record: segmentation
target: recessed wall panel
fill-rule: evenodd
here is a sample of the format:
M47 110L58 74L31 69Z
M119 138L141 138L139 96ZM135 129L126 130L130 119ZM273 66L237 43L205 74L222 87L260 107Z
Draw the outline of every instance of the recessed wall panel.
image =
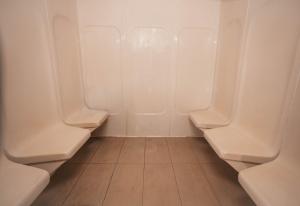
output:
M127 78L128 116L128 134L131 136L141 135L150 136L155 136L161 134L168 134L169 128L168 115L170 106L168 102L169 97L170 83L169 79L170 75L171 57L170 36L164 29L160 28L138 27L131 31L127 38L128 46L128 54L126 69Z
M194 110L204 109L210 106L211 98L211 91L212 87L215 63L216 42L215 31L207 28L186 28L181 30L178 36L177 63L176 100L176 110L180 113L187 113Z
M61 100L62 106L62 110L65 118L83 106L83 98L80 75L81 70L80 66L79 53L78 45L76 44L78 41L76 34L76 26L68 18L64 16L56 15L51 22L53 27L53 39L54 43L57 71L56 69L57 74L60 92L59 93Z
M83 50L84 76L86 91L87 104L91 107L97 109L106 109L113 114L119 113L122 107L122 77L120 65L120 54L121 50L120 43L120 33L117 28L113 27L97 26L99 27L87 27L83 34L84 41Z
M129 54L130 58L128 68L130 76L129 77L130 81L129 83L131 88L130 107L135 114L157 114L166 112L169 82L168 80L170 69L170 53L169 36L167 32L159 28L137 28L132 31L128 38L129 44Z

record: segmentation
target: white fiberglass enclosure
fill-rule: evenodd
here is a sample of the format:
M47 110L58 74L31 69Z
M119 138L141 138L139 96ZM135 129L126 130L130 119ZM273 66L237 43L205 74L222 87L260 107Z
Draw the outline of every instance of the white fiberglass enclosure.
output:
M0 69L1 87L0 180L13 183L6 175L17 180L28 174L28 180L15 191L24 195L16 205L29 205L47 184L50 175L41 170L23 164L28 164L48 169L52 172L69 159L84 145L91 135L98 137L204 137L220 158L239 170L258 164L263 164L241 173L240 180L252 198L265 206L281 197L282 190L276 190L280 195L262 197L258 192L269 190L278 177L276 173L261 181L258 177L265 172L284 165L282 177L287 178L283 188L287 190L299 190L299 163L296 151L298 130L299 110L300 38L300 0L25 0L0 0ZM5 196L5 202L15 201L13 192ZM295 198L290 202L296 205L299 201ZM33 185L31 179L39 179ZM267 181L265 186L257 182ZM0 193L0 205L4 200ZM0 186L0 191L9 191Z
M187 117L190 111L209 108L212 104L220 26L220 11L224 4L237 7L228 21L237 22L238 26L232 28L235 37L241 38L243 21L239 19L245 15L246 1L227 2L206 0L196 1L129 1L125 2L117 0L109 1L102 0L96 1L92 0L84 1L79 0L77 6L82 59L83 77L87 105L93 108L105 108L111 112L110 122L102 134L106 135L145 136L193 136L198 134ZM237 62L234 58L229 64L233 62L233 71ZM233 52L238 53L238 46L233 46Z
M291 66L295 53L293 46L297 42L299 30L296 12L288 12L289 7L297 10L297 1L266 0L262 1L232 0L205 0L193 1L175 0L152 1L90 0L69 0L55 1L37 0L22 4L16 1L21 10L30 4L31 17L22 13L15 15L8 12L9 5L15 2L3 0L2 13L2 40L4 61L15 56L8 56L5 47L6 38L13 38L16 32L5 29L14 24L8 24L7 18L23 26L19 28L18 33L24 33L24 38L20 38L13 44L24 60L22 67L26 72L20 80L15 73L11 74L4 67L4 75L11 75L11 81L19 81L18 85L35 77L36 86L40 80L44 84L33 89L41 93L36 110L47 110L47 122L52 120L56 114L67 123L72 123L72 118L77 119L80 112L94 120L98 118L103 122L107 116L105 112L97 115L104 117L90 115L89 111L107 111L110 117L108 122L94 134L98 136L159 136L163 137L180 136L199 136L200 134L189 119L189 114L194 111L200 112L197 118L210 118L213 127L239 121L250 130L256 126L247 120L251 119L257 123L265 120L259 115L265 113L272 119L264 129L274 131L278 124L289 78ZM11 105L13 111L22 110L26 111L26 105L21 106L21 98L35 99L21 90L4 93L12 98L6 105ZM40 61L44 74L40 76L41 69L34 70L30 63ZM56 111L52 111L44 105L56 103ZM33 21L37 28L35 34L29 34L33 27ZM269 101L276 102L270 107L266 106ZM275 94L268 99L266 94L271 95L270 90ZM293 18L293 23L286 24L289 20ZM40 57L32 55L35 51ZM214 124L218 119L222 122ZM42 125L44 120L37 123Z

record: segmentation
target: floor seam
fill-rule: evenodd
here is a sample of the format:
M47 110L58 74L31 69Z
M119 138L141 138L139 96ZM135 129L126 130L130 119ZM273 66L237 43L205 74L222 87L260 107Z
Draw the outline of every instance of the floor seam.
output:
M205 169L204 169L202 164L199 163L200 167L203 171L203 175L207 182L212 192L215 197L215 198L220 206L222 206L221 200L219 198L216 191L215 190L206 173Z
M90 162L96 154L101 145L101 143L98 144L100 145L97 145L95 150L91 156L92 157L88 158L87 163L91 163Z
M89 165L86 165L80 164L84 166L84 170L83 168L82 170L78 176L77 178L72 185L70 190L67 194L63 201L62 202L61 206L62 205L63 206L66 202L69 197L73 191L79 180L83 174L86 170L88 166Z
M174 166L174 165L171 155L170 151L169 144L168 140L165 140L167 144L169 155L171 160L171 164L174 175L176 185L178 196L179 194L180 204L182 206L183 204L183 203L181 195L179 188L178 182L175 171Z
M114 164L114 168L109 180L108 186L107 186L104 197L102 201L101 206L103 206L106 198L107 198L107 195L109 191L109 189L111 185L113 177L117 168L118 164L122 149L123 149L125 142L126 141L122 142L122 146L119 153L118 157L115 163ZM100 206L100 202L99 200L99 204Z
M144 159L143 172L143 176L142 189L143 187L142 192L142 205L144 205L144 193L145 179L145 173L146 159L146 152L147 144L147 140L145 137L144 155Z

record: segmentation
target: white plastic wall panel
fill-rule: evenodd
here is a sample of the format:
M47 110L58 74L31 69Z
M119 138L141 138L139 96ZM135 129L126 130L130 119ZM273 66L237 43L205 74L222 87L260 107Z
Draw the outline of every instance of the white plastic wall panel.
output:
M298 74L294 74L297 79L297 85L295 89L289 109L287 121L285 123L284 132L280 134L283 138L280 154L278 156L274 161L239 172L239 181L249 195L257 205L266 205L275 206L288 205L295 206L299 204L300 198L298 194L300 186L299 172L300 168L299 159L300 155L299 144L300 129L299 125L300 119L300 112L299 108L300 102L300 80L299 76L300 66L300 41L298 41L297 48L297 52L295 58L294 67L298 70ZM299 1L292 4L300 10L300 3Z
M248 132L249 135L256 137L261 141L269 145L278 146L280 142L280 138L277 139L280 127L280 122L283 116L285 109L284 109L288 99L293 82L290 78L293 76L296 47L299 40L300 28L300 21L299 23L300 14L298 8L293 5L298 0L254 0L249 2L249 15L247 37L246 47L243 68L243 74L240 93L238 112L234 124Z
M180 32L178 36L177 68L176 95L176 111L184 115L194 110L205 109L210 106L211 100L212 89L215 60L214 54L216 49L216 42L215 31L207 28L183 28ZM198 81L200 77L202 81Z
M108 123L108 127L102 135L113 135L117 130L119 135L136 136L191 136L196 134L191 124L188 120L188 112L194 109L207 108L211 102L215 63L220 2L211 0L190 1L178 0L174 1L168 0L131 0L127 1L115 0L78 0L79 28L80 29L84 76L87 104L93 108L102 108L110 110L113 114L111 119Z
M79 43L77 17L76 10L77 12L76 2L69 0L47 0L47 7L49 22L49 31L52 38L53 46L53 59L56 75L56 79L59 91L58 93L61 105L61 109L64 119L66 119L71 115L79 111L84 105L84 96L82 88L81 75L81 67Z
M38 0L21 1L15 0L1 1L0 13L1 43L2 57L3 63L2 72L3 108L5 112L4 121L4 136L5 134L4 144L6 150L13 150L16 146L21 145L26 141L26 137L44 130L45 128L58 122L60 118L58 112L52 72L51 67L51 61L49 54L48 40L45 26L46 24L42 2Z
M294 76L297 78L297 85L293 95L293 101L289 109L289 115L287 119L287 124L284 131L280 134L284 136L283 138L282 149L283 151L281 156L283 161L287 163L287 165L291 165L295 166L298 170L299 171L300 170L300 166L299 162L300 154L299 146L300 140L299 138L300 134L299 119L300 121L300 112L299 108L300 102L300 39L298 39L295 60L293 63L293 67L298 71L298 74ZM300 3L295 4L296 7L298 4L298 8L300 8Z
M140 135L141 136L166 136L169 132L169 120L170 108L168 103L170 87L169 74L170 76L171 52L170 37L168 32L160 28L153 28L142 27L136 28L128 35L128 46L126 78L127 92L127 108L128 112L127 121L127 135L132 136Z
M106 135L124 135L124 123L125 121L123 113L123 84L120 57L121 59L121 34L117 27L110 26L89 26L91 27L86 27L82 35L82 41L84 46L82 47L83 55L83 63L84 67L83 73L86 97L86 101L89 107L96 109L104 109L110 112L110 118L108 123L102 132Z
M234 110L235 99L239 82L239 73L242 53L243 36L245 28L248 2L247 0L235 0L233 1L222 1L221 4L220 16L219 39L217 61L216 69L214 90L213 105L213 109L219 112L230 120L232 118L233 108Z

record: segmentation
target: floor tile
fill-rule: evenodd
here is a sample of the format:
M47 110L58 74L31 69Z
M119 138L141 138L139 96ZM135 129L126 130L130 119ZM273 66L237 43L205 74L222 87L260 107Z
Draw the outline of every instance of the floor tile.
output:
M101 139L99 138L90 138L87 142L74 156L71 160L68 161L71 163L88 163L97 150L101 141Z
M133 164L144 163L145 151L145 146L146 142L145 138L127 138L125 142L120 155L119 162L120 163L126 163Z
M171 163L168 146L166 140L163 138L148 138L146 142L145 161L147 163Z
M173 171L172 164L146 164L145 168L144 177L144 182L143 205L146 206L177 206L181 205L180 198L176 184L175 176Z
M114 170L115 164L92 164L87 166L86 170L84 172L81 176L68 197L64 205L68 206L75 205L80 205L97 206L102 205L103 201L111 179Z
M172 162L175 163L198 163L197 157L196 156L193 150L193 143L186 141L182 142L174 141L168 141L169 149L171 157Z
M143 168L144 168L143 164L119 164L115 170L111 183L109 187L108 192L104 201L103 206L142 206L143 182Z
M208 182L205 177L204 172L199 164L174 164L174 169L177 182L183 206L197 206L201 205L210 206L218 206L219 204Z
M115 163L117 162L120 155L121 150L124 143L124 141L122 140L102 140L97 150L94 155L90 161L92 163Z
M188 138L94 138L88 141L73 158L59 169L53 176L49 185L32 205L37 206L84 205L125 206L148 206L162 206L177 205L190 206L203 205L208 206L212 205L231 206L250 206L255 205L239 184L237 178L237 173L217 156L204 139Z
M73 186L76 182L86 167L86 165L80 164L71 164L67 163L60 168L59 168L56 172L51 178L50 183L47 187L42 193L35 201L32 206L58 206L62 205L71 191Z
M228 165L224 162L217 163L202 164L205 174L213 189L218 199L222 206L253 206L255 205L246 193L239 184L237 178L237 173Z
M197 158L200 163L210 163L222 161L210 146L207 142L199 140L197 141L193 141L192 146L194 152Z

